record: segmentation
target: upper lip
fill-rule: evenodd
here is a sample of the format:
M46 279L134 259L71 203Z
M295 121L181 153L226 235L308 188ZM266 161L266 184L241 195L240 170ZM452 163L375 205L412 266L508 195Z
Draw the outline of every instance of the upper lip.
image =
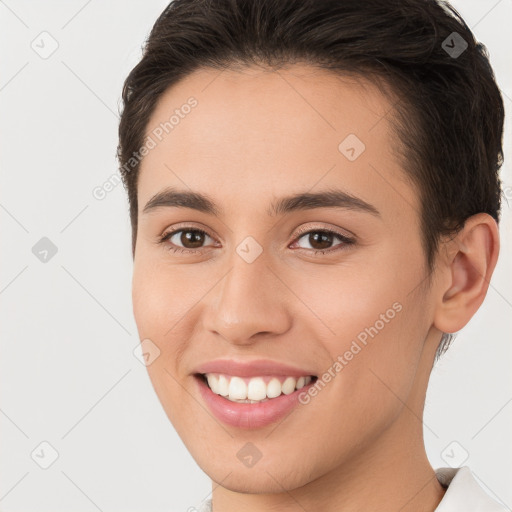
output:
M244 377L250 377L275 375L299 377L304 376L313 376L314 374L308 370L274 361L261 359L249 361L238 361L231 359L219 359L202 364L195 369L194 373L204 374L209 373L216 373Z

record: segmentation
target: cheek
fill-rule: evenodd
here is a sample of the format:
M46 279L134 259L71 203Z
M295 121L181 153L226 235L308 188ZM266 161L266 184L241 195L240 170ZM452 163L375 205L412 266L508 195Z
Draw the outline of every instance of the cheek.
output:
M154 336L160 339L164 337L178 317L182 315L190 298L190 293L183 293L184 288L180 278L181 272L174 272L157 260L150 258L145 258L142 254L134 263L132 286L132 299L134 316L141 336L149 337Z
M156 394L171 423L179 424L187 398L180 383L179 365L181 354L186 347L187 334L180 330L179 335L173 327L183 315L183 302L176 290L179 284L158 266L148 262L136 261L134 267L132 286L133 311L140 340L148 339L158 347L159 355L146 369Z
M370 335L367 331L390 332L390 326L399 322L408 301L407 294L412 287L414 272L407 276L407 271L400 274L392 265L364 263L352 268L334 267L328 269L320 267L313 272L296 273L288 277L288 281L293 283L293 291L305 304L310 310L310 314L302 307L303 313L297 318L298 322L307 323L316 330L317 334L325 334L325 342L335 346L339 342L342 349L344 342L359 336L362 341Z
M191 333L184 331L191 325L186 322L180 321L192 307L189 303L190 296L184 296L179 291L182 285L174 276L179 274L163 269L158 263L140 260L135 261L132 284L132 294L133 312L140 340L148 339L157 346L160 353L159 357L146 368L159 397L172 396L179 400L180 393L178 388L175 384L173 378L179 378L178 372L181 355L185 349L187 341Z
M386 409L393 415L403 405L396 397L406 398L413 384L423 345L429 326L427 315L428 296L417 287L423 277L421 251L412 253L382 256L382 264L370 263L352 271L338 271L338 275L333 274L327 279L308 277L301 279L297 294L307 298L307 304L317 316L318 320L311 315L308 323L315 326L318 336L332 363L325 371L334 374L334 379L326 374L332 394L330 398L346 411L351 408L355 418L357 412L365 414Z
M418 336L418 326L421 319L421 304L392 301L397 295L385 293L385 289L374 288L362 305L354 295L348 301L342 294L338 294L338 314L325 319L336 333L323 340L323 347L328 353L332 362L319 377L325 384L305 407L310 409L311 417L325 418L322 422L307 425L312 438L329 438L338 451L336 454L324 454L327 459L345 456L358 447L357 443L370 443L391 425L402 412L413 388L421 354L422 336Z

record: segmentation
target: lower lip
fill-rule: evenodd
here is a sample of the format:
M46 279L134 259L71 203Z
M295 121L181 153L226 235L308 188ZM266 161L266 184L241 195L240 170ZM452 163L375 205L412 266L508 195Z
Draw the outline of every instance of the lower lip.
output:
M278 421L292 411L295 407L299 405L299 394L307 391L310 386L314 385L314 381L288 395L282 394L278 397L259 403L242 403L234 402L214 393L203 380L201 377L194 376L198 383L201 394L203 398L216 418L229 425L240 428L251 429L263 427Z

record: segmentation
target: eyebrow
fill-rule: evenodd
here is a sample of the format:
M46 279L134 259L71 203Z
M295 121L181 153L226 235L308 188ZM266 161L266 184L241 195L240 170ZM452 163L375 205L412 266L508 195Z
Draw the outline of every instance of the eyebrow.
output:
M335 189L328 190L314 193L306 192L283 197L273 202L267 210L268 216L278 216L286 213L321 208L340 208L359 211L380 217L380 213L376 207L365 201L344 191ZM206 194L173 188L169 187L155 194L146 204L142 212L144 214L163 207L188 208L219 217L223 214L223 210Z

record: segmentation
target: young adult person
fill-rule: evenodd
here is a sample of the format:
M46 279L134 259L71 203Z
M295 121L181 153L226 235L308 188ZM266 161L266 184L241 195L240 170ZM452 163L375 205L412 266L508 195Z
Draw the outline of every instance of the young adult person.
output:
M129 201L133 235L133 305L140 338L148 349L148 373L166 414L197 463L213 481L213 495L206 508L215 512L278 510L283 511L497 511L503 509L482 491L468 468L434 470L427 459L423 438L423 407L431 368L457 331L464 327L483 302L499 252L500 168L502 161L503 103L485 51L453 7L430 0L173 0L156 21L139 62L125 81L118 153Z

